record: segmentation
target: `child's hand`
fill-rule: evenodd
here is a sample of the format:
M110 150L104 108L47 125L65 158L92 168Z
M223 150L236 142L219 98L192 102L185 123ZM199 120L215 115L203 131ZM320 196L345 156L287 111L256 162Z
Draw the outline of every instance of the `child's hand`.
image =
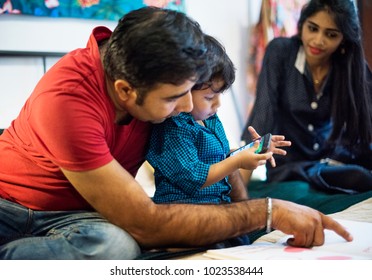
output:
M265 153L259 154L255 153L259 146L259 141L256 141L254 145L254 146L251 147L242 151L235 155L233 156L236 157L240 162L240 168L249 170L253 170L257 168L258 166L267 164L266 163L266 161L271 159L273 154L271 151L269 151Z
M279 148L280 147L287 147L291 146L291 142L285 140L285 136L281 135L272 135L271 142L268 152L271 152L272 154L285 155L288 153L284 150ZM252 126L249 126L248 129L253 139L259 138L260 136ZM273 156L272 156L268 159L270 160L270 164L274 167L277 165Z

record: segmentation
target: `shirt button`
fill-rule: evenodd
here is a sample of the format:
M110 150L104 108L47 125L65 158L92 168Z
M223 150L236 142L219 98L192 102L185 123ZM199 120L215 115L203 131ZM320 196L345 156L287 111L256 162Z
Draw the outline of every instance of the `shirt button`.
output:
M311 108L315 110L316 109L318 108L318 103L316 102L312 102L311 104Z
M308 128L309 131L313 131L314 129L314 127L311 123L310 125L309 123Z
M320 145L317 143L316 142L313 146L313 148L315 151L318 150Z

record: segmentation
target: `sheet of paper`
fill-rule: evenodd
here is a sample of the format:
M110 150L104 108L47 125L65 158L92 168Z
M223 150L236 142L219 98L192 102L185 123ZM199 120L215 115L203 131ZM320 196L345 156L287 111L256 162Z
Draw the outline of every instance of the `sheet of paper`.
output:
M204 256L217 259L240 259L263 260L295 259L318 260L340 260L363 259L372 259L372 223L360 222L345 220L336 220L349 230L355 239L351 242L347 242L333 231L325 230L325 242L323 246L318 246L311 248L300 248L288 246L285 241L292 236L288 235L282 238L275 243L265 242L244 246L213 250L208 250Z

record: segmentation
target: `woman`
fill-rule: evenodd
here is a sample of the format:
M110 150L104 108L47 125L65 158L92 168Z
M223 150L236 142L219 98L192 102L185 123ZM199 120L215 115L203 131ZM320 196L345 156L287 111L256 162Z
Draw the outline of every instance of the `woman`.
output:
M303 180L311 182L313 186L351 193L372 190L372 109L372 75L364 56L360 25L353 1L347 0L312 0L303 7L298 24L298 35L290 38L277 38L271 41L267 47L257 87L257 95L254 107L246 125L260 128L259 134L269 133L285 135L292 144L286 157L276 157L277 168L273 169L268 165L267 177L269 182L275 182L293 180ZM245 128L242 139L250 142L250 135Z

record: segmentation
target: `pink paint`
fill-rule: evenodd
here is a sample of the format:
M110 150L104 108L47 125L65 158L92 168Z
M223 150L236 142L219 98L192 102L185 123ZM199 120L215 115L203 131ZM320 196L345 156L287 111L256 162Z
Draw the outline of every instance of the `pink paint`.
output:
M298 253L306 251L307 251L311 250L307 248L295 247L288 246L284 248L284 251L290 253Z

